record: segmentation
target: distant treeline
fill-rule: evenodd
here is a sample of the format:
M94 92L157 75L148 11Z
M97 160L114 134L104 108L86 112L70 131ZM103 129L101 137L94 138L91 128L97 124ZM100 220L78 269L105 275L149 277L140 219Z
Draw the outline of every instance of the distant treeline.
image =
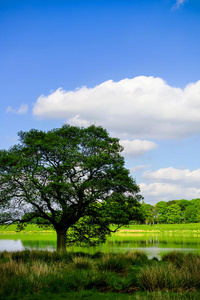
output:
M183 199L179 200L172 200L167 202L163 201L161 201L154 205L146 204L142 201L140 211L141 212L142 222L146 224L154 224L158 223L162 224L189 223L195 223L200 222L200 198L196 198L198 199L187 200Z

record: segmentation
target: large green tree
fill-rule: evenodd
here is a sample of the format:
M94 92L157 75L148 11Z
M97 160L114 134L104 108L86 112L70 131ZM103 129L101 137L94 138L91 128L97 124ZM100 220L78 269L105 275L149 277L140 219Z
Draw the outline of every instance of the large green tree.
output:
M149 204L145 204L143 201L141 207L141 209L140 210L142 219L143 219L146 225L151 224L155 223L154 222L154 206L153 206Z
M162 201L158 202L155 206L155 210L157 217L157 219L158 223L162 223L162 224L167 222L167 203L165 201Z
M43 226L52 226L57 234L57 250L66 250L66 245L74 243L93 245L105 241L107 235L133 220L139 218L140 195L138 195L139 188L125 167L123 158L119 153L124 149L120 146L118 138L111 138L105 129L93 125L87 128L83 128L64 125L63 127L46 132L35 130L19 133L19 143L8 150L0 150L0 224L7 224L17 223L22 230L28 221L35 220Z
M180 206L176 203L174 204L169 205L167 211L168 211L167 214L168 215L167 219L167 223L171 224L180 223L181 223L181 210Z
M197 221L197 211L195 206L193 205L188 205L185 210L184 213L184 219L185 223L196 223Z

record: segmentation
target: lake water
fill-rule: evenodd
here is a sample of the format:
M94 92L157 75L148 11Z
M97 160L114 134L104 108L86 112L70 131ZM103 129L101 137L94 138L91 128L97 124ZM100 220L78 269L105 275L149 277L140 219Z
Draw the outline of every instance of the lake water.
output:
M146 253L149 258L157 257L159 260L162 256L162 255L170 251L177 250L187 252L191 252L196 254L200 254L200 233L187 233L189 234L173 233L164 234L158 233L132 233L116 234L111 237L103 244L96 247L83 248L81 247L72 247L68 249L71 251L81 251L85 252L94 253L98 251L107 252L124 252L131 251L140 250ZM3 236L2 234L0 237L0 251L21 251L27 249L47 250L54 251L56 248L56 239L55 235L41 234L37 234L33 235L17 235L13 239L13 236L9 237L9 235Z

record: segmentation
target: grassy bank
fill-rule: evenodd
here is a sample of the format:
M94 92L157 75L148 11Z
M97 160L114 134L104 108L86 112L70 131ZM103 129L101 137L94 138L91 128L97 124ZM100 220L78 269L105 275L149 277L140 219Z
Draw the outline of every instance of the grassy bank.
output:
M62 253L43 251L32 251L27 250L20 252L4 252L0 253L0 299L42 299L80 299L114 299L177 299L200 299L200 256L176 252L172 252L164 255L162 261L152 260L148 260L145 254L141 252L128 252L125 254L117 253L119 254L109 253L110 254L97 253L93 255L82 253L75 254L67 252Z
M144 225L131 225L127 227L122 227L116 234L122 233L121 234L132 232L138 233L141 232L155 232L159 233L166 232L188 232L186 231L200 232L200 223L192 223L188 224L166 224ZM19 234L23 235L36 234L38 233L43 234L41 233L52 235L56 235L55 231L52 229L48 229L46 230L42 228L40 228L36 225L32 224L29 224L24 230L20 232L16 232L17 225L11 225L7 227L3 226L0 226L0 235L12 235Z
M189 231L200 232L200 223L191 223L187 224L163 224L147 225L141 224L143 225L130 225L129 227L125 227L121 228L120 232L129 232L133 231L138 232L156 232L160 233L165 232L180 232Z
M0 234L32 234L43 233L47 234L48 233L52 234L56 234L54 230L52 229L48 229L40 228L36 225L34 224L30 224L25 227L25 229L19 232L17 230L17 225L11 224L13 225L7 226L0 225Z

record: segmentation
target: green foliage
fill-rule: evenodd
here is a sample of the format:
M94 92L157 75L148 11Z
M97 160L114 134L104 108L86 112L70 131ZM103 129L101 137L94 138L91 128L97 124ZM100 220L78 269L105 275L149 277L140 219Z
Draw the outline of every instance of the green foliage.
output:
M172 204L168 206L167 211L167 222L172 224L176 223L180 223L181 219L181 209L179 205L175 203L176 204Z
M35 130L19 133L20 144L14 146L8 150L0 150L0 200L1 224L9 224L15 222L18 226L18 230L24 229L25 224L33 222L44 228L53 227L57 234L57 250L65 250L66 244L95 245L106 240L106 236L110 234L110 224L116 224L116 229L123 225L128 224L134 219L139 217L139 201L142 197L138 194L139 188L125 167L124 158L119 154L122 150L118 139L110 137L105 129L93 125L87 128L83 128L64 125L63 127L46 132Z
M193 205L188 205L185 210L184 213L184 219L186 223L193 223L197 222L197 210L195 206Z
M157 219L158 223L166 223L167 221L167 203L163 201L158 202L155 206L155 210L157 214Z
M153 218L154 212L154 206L150 205L151 204L146 204L143 202L141 206L141 210L140 208L141 214L146 224L147 226L147 224L151 224L154 223L154 216Z
M188 200L184 199L178 200L171 200L167 202L163 201L160 201L153 206L149 204L145 204L142 200L142 204L140 210L140 211L142 218L142 222L148 224L156 223L157 224L168 224L195 223L200 222L200 199L198 198L196 199Z

